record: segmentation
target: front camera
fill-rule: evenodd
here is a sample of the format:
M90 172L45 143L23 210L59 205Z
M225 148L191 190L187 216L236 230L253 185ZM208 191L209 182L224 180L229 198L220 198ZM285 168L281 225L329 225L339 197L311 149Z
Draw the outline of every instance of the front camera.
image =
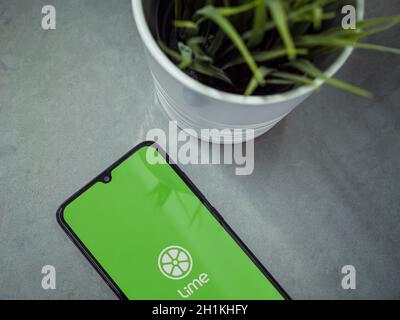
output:
M111 175L105 175L102 180L104 183L108 183L111 182Z

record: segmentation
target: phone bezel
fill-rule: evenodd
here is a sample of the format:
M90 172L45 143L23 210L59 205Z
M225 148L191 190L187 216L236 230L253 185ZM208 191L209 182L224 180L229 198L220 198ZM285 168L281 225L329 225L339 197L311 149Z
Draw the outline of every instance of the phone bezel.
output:
M57 221L63 230L78 248L103 279L120 300L128 300L128 298L92 254L66 222L64 218L64 212L65 208L95 184L103 181L104 176L112 176L112 171L142 148L152 146L165 158L167 162L198 198L206 207L213 216L221 225L224 229L241 248L270 282L284 298L286 300L292 300L285 291L251 251L222 217L218 211L214 208L200 191L181 169L173 162L169 156L156 142L150 141L145 141L136 146L130 151L79 190L70 197L61 205L57 211Z

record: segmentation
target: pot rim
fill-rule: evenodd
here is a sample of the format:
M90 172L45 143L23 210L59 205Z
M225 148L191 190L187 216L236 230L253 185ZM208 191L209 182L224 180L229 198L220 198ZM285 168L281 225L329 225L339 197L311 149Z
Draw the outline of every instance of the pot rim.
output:
M251 96L247 97L242 95L224 92L206 85L192 78L177 67L166 55L161 49L155 40L148 26L144 13L142 2L144 0L131 0L132 4L133 15L135 19L138 30L143 42L154 59L159 63L162 68L183 85L198 93L214 99L235 104L254 105L268 105L285 102L291 100L310 94L315 90L324 84L325 81L318 79L314 80L314 86L302 86L284 93L264 96ZM346 47L336 60L324 73L329 78L335 75L345 63L350 56L354 49L351 47ZM356 0L357 8L357 20L363 19L364 15L365 4L364 0Z

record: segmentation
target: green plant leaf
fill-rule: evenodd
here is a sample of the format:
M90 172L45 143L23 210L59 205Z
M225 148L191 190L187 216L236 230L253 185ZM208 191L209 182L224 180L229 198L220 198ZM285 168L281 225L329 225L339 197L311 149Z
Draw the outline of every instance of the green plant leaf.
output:
M178 62L182 62L182 60L181 55L177 52L169 48L164 42L160 41L158 42L161 49L169 56Z
M179 20L175 20L173 23L173 25L177 28L182 28L191 30L197 32L198 30L198 25L195 23L191 21Z
M212 6L207 6L202 9L197 11L197 15L206 17L211 20L220 27L231 40L242 55L248 65L254 76L260 84L263 82L263 77L257 65L245 44L231 23L223 16Z
M252 95L255 90L260 86L260 82L253 76L249 83L247 88L244 94L245 96L249 96ZM260 67L259 71L263 78L262 84L261 84L262 86L265 85L265 78L271 71L271 70L265 67Z
M370 93L367 91L347 83L336 79L327 77L324 73L317 69L310 61L304 60L300 60L298 61L294 61L289 63L288 65L311 76L322 80L331 85L349 92L362 96L366 97L370 97Z
M316 3L315 7L313 10L313 23L314 29L320 29L322 24L323 18L323 11L321 7L320 7L318 3Z
M388 53L396 54L400 54L400 49L387 47L373 44L363 43L358 42L350 38L348 39L339 37L336 35L310 35L304 36L296 39L296 44L301 46L312 47L318 46L325 47L329 48L330 47L340 48L349 46L355 48L373 50Z
M222 44L225 37L225 33L221 30L218 30L218 31L208 51L211 56L214 57L215 57L216 54L221 47Z
M181 42L178 43L178 48L180 52L181 56L181 61L179 65L178 66L179 68L184 69L192 65L193 59L192 60L192 55L193 53L191 48Z
M400 49L396 48L392 48L374 44L362 43L358 43L358 42L354 44L353 45L354 48L365 49L369 50L378 51L386 53L390 53L400 55Z
M293 40L291 34L288 22L288 18L281 0L265 0L268 6L275 23L288 52L288 58L292 60L296 58L296 52Z
M226 76L225 72L217 67L210 64L202 63L196 60L192 66L193 70L201 74L215 78L223 81L231 85L231 86L235 86L234 85L227 75Z
M265 33L264 26L267 20L267 16L266 5L265 0L257 0L257 5L255 9L254 10L254 16L253 25L250 38L248 42L248 46L252 48L255 47L260 44L264 37Z
M292 85L299 84L296 82L291 80L287 80L279 79L269 78L271 79L266 79L266 84L275 85Z
M227 17L244 13L249 11L253 9L257 6L259 1L257 0L250 2L242 4L242 5L231 7L222 7L216 8L217 12L223 16Z
M278 49L270 50L266 51L252 52L253 59L257 62L265 62L281 58L287 56L287 49L283 48L282 49ZM222 69L226 70L227 69L231 67L245 63L245 60L241 57L238 58L233 60L223 66ZM296 54L299 55L307 55L308 53L308 49L298 48L300 49L296 49Z
M294 74L286 72L280 71L273 71L271 75L278 78L285 80L292 81L292 83L294 83L311 86L315 85L313 80L310 79L305 76L297 75L299 74Z
M334 35L345 36L351 34L355 34L359 35L359 38L368 36L385 31L395 26L400 23L400 15L395 16L374 18L360 21L357 22L357 28L354 30L351 29L345 30L341 27L334 27L330 29L325 32L326 35Z
M192 50L195 60L198 60L204 62L208 62L212 64L214 63L214 59L206 54L203 50L200 45L204 43L205 39L202 37L193 37L188 40L187 44Z

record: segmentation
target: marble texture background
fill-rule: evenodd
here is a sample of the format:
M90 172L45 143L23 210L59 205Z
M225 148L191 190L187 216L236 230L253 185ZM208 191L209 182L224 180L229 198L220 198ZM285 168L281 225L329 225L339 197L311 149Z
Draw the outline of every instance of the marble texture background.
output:
M57 225L55 214L58 207L65 199L127 151L144 139L149 128L168 128L167 119L158 106L154 105L152 83L146 66L143 48L134 24L129 0L112 1L108 0L0 0L0 299L115 299L112 292ZM364 99L326 86L305 102L269 133L256 141L255 174L245 177L236 177L232 166L186 166L182 168L294 299L400 299L400 57L364 51L357 51L337 76L374 92L373 99ZM400 2L396 0L367 1L368 17L400 13ZM41 30L41 7L50 3L57 8L57 30L48 32ZM344 291L341 287L341 267L348 263L357 267L357 291ZM41 288L41 267L48 263L57 268L57 290L47 292ZM399 28L371 38L376 43L400 47Z

